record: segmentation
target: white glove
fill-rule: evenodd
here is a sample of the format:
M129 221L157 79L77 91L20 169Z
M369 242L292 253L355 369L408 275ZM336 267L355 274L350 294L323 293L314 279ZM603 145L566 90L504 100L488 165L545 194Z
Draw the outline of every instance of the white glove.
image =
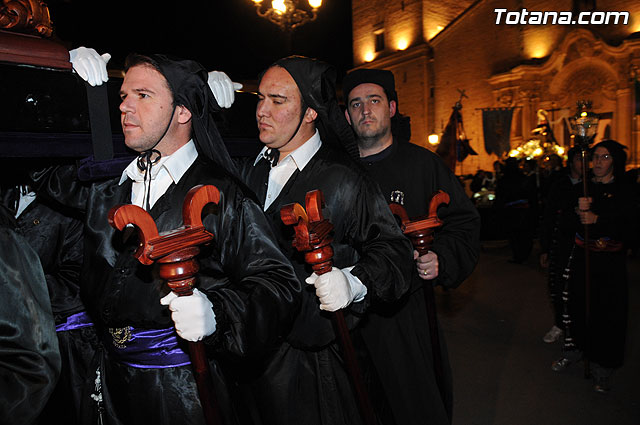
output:
M107 53L100 55L92 48L80 47L69 52L70 58L73 68L80 77L92 86L100 85L104 82L108 82L108 77L106 65L111 58L111 54Z
M306 283L315 285L316 293L320 301L320 309L333 312L343 308L354 302L358 302L363 300L367 292L366 286L361 283L358 278L350 274L351 267L343 270L332 268L332 270L319 276L315 272L305 279Z
M242 89L243 85L232 81L224 72L218 71L212 71L208 73L208 84L212 91L219 106L223 108L229 108L233 104L235 97L235 91Z
M212 304L205 294L194 288L192 295L179 297L173 292L171 292L160 300L161 305L168 305L172 312L171 317L174 322L177 333L180 337L188 341L199 341L215 332L216 328L216 322Z

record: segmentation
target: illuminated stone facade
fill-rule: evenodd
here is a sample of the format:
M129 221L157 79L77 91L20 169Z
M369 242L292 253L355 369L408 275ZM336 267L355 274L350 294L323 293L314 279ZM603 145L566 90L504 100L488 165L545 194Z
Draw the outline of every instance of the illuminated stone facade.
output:
M353 18L353 54L355 67L378 67L391 70L395 74L401 112L412 117L412 142L429 147L427 137L432 132L440 133L447 122L453 105L460 99L460 89L469 97L462 100L462 115L467 136L479 155L467 158L455 171L460 174L472 173L479 168L490 169L497 156L485 153L482 126L482 108L514 106L510 143L513 148L530 138L530 132L537 124L536 111L540 108L548 109L558 141L566 146L571 143L564 118L574 114L577 99L592 99L595 112L602 114L603 122L599 130L629 147L632 165L639 166L640 136L636 107L635 81L640 75L640 3L636 1L533 1L521 0L467 1L443 1L411 0L399 1L371 0L352 0ZM497 8L513 11L598 11L629 11L629 24L589 25L508 25L503 22L496 26Z

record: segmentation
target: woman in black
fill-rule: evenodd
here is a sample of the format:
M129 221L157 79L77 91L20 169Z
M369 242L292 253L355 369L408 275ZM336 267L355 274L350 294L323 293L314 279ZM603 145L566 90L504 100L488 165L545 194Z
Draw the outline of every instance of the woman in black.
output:
M628 303L628 281L626 265L626 248L628 236L634 234L628 226L635 226L633 193L623 177L625 168L626 156L624 146L613 140L604 140L592 149L593 175L588 187L588 197L580 197L576 211L582 224L589 226L589 240L584 239L584 226L580 227L577 234L569 276L570 299L568 309L571 324L569 330L578 351L582 351L589 361L596 391L605 393L609 388L609 379L614 369L622 367L627 327ZM585 243L588 247L590 276L589 293L589 316L586 318L585 257ZM553 369L557 371L564 369L570 362L566 353L564 357L554 363Z

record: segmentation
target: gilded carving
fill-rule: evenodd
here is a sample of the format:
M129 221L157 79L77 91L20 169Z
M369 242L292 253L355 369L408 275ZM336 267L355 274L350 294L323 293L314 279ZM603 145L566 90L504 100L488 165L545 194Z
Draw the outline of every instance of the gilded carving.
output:
M39 0L3 0L0 6L0 29L4 29L22 33L33 34L39 35L45 37L51 37L53 30L48 8L44 2Z

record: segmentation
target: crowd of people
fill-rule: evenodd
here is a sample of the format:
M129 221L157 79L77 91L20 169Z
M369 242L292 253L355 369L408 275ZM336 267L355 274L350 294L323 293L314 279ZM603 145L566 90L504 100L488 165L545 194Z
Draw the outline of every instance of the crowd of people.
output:
M116 178L80 181L76 164L47 164L27 173L7 172L2 184L2 229L13 245L3 245L1 284L14 286L10 297L3 298L3 322L17 316L10 350L3 349L0 376L15 383L15 398L0 401L0 423L193 424L451 424L453 415L451 371L445 344L430 297L433 286L457 287L472 273L479 255L479 215L456 178L436 155L409 142L408 117L401 116L392 72L381 70L357 70L344 77L344 108L336 97L336 68L317 59L295 56L279 59L260 74L255 118L263 148L255 158L231 158L213 119L222 107L233 107L235 83L223 73L206 70L195 61L156 55L131 54L126 60L119 105L125 144L139 155ZM122 232L109 224L111 208L121 204L132 204L151 217L161 235L183 226L183 202L188 191L198 185L214 185L221 194L216 206L202 215L203 225L215 238L199 249L195 288L190 295L173 293L155 267L135 259L142 235L126 227ZM281 220L281 209L295 203L305 206L307 192L321 190L322 213L331 224L331 268L314 273L305 254L293 246L295 231ZM417 252L388 205L398 202L412 218L427 213L431 196L439 189L447 192L451 201L438 210L443 223L434 233L429 250ZM105 84L109 57L83 47L69 52L74 71L91 85ZM203 391L201 359L189 347L202 346L212 391Z
M0 285L12 287L0 308L3 323L16 316L10 348L2 341L0 375L15 386L15 399L0 400L0 423L30 424L285 424L350 425L451 424L454 415L451 367L432 298L434 285L455 289L473 272L479 257L481 220L477 209L456 176L435 153L410 142L409 118L401 114L393 73L379 69L358 69L343 76L343 106L337 96L335 67L310 57L292 56L276 60L259 75L255 117L262 148L256 157L230 157L213 118L223 108L232 108L238 85L222 72L205 70L198 62L164 56L131 54L126 60L119 105L125 144L138 155L116 178L79 182L76 164L49 164L41 168L8 170L3 174L0 230L10 243L2 246ZM583 183L583 151L571 149L566 167L556 157L541 171L535 162L511 158L472 178L472 191L493 190L496 208L500 210L515 264L528 260L537 237L541 247L540 263L547 269L554 324L544 340L549 343L562 339L562 353L551 369L560 372L582 358L590 363L596 391L607 392L611 373L622 365L627 321L627 254L636 250L638 203L638 172L625 172L626 154L623 145L608 139L585 152L592 164ZM221 194L218 205L203 215L203 225L214 237L197 255L196 287L191 295L175 294L151 266L134 258L141 237L130 229L119 231L108 223L112 206L132 203L151 217L162 234L183 226L183 202L191 187L213 184ZM305 207L308 193L320 189L322 214L332 224L330 266L315 273L296 238L301 235L281 219L281 210L295 203ZM399 204L411 218L427 215L432 195L442 189L450 199L437 213L442 221L425 253L412 245L388 204ZM108 56L80 47L69 54L76 74L93 86L106 83ZM189 346L202 343L213 392L203 391Z
M603 140L590 147L573 147L567 153L566 165L558 156L547 157L540 167L537 161L509 158L495 167L496 173L478 172L472 182L472 190L479 191L482 187L495 192L495 201L491 206L506 228L506 234L514 263L523 263L532 256L535 238L539 241L539 264L546 272L549 298L553 314L551 329L542 337L545 343L562 342L562 354L550 367L557 373L582 360L587 364L597 392L608 392L610 385L610 377L614 370L622 366L627 326L628 294L627 258L636 256L640 238L638 218L640 214L640 182L637 169L625 170L627 158L625 146L613 140ZM586 186L583 180L583 166L588 172Z

